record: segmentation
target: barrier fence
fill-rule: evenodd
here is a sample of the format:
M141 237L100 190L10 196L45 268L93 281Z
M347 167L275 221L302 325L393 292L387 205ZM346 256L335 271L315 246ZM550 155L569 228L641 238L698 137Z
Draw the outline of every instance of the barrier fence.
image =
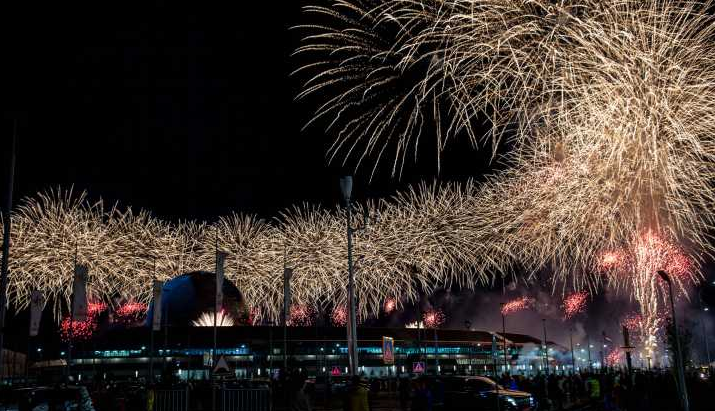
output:
M271 411L271 401L270 390L267 388L222 388L220 392L220 402L222 411Z
M270 389L268 387L254 388L239 388L221 387L216 390L217 400L217 411L272 411L272 406ZM153 391L153 411L192 411L196 409L204 410L206 406L198 404L208 404L210 401L210 393L208 399L204 398L199 394L190 396L190 392L189 387L175 389L157 389Z
M179 389L158 389L154 390L154 402L153 411L189 411L189 387Z

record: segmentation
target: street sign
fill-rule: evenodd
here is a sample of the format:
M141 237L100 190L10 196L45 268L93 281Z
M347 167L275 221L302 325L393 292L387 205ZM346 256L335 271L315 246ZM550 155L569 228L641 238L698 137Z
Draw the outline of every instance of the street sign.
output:
M383 336L382 341L382 348L383 364L390 365L394 364L394 338L390 337Z
M331 370L331 375L334 376L340 376L341 374L340 367L338 366L333 366Z
M213 370L214 374L223 372L228 373L231 371L228 365L224 356L220 356Z
M413 366L412 369L413 373L420 374L425 372L425 363L423 362L413 362Z

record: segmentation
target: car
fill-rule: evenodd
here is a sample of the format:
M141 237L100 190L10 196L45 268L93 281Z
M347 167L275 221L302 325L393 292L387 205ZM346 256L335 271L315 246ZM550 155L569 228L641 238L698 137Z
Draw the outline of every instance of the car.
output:
M447 376L434 382L443 384L443 388L439 389L443 392L443 402L445 410L524 411L531 411L536 409L536 402L532 395L526 392L507 389L485 376Z
M82 386L64 386L62 387L40 387L24 388L15 390L6 398L0 403L0 410L36 411L43 410L55 410L59 409L77 411L95 411L86 388Z

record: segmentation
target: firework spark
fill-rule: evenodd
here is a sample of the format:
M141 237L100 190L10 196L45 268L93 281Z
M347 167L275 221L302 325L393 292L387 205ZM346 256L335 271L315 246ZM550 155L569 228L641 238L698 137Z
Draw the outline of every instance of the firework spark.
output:
M195 327L214 327L214 312L203 312L196 320L192 321L192 325ZM220 310L216 316L216 327L227 327L234 326L235 322L232 316L223 310Z
M397 302L396 299L392 298L387 298L389 299L386 299L383 306L383 310L385 314L389 314L396 310L397 306Z
M643 320L642 316L638 313L630 313L622 319L621 323L623 327L625 327L634 338L636 336L633 334L639 333L642 329L643 324Z
M472 225L499 251L504 244L511 253L502 253L535 269L550 265L562 281L576 268L583 274L571 276L577 289L594 280L585 275L600 250L616 248L628 243L649 226L672 235L677 242L712 251L707 232L712 223L715 188L710 183L715 173L715 146L711 130L715 124L715 47L712 40L715 29L708 2L648 0L586 0L576 4L547 1L391 1L335 0L333 6L307 8L328 23L305 25L310 32L297 54L315 56L301 70L311 72L302 95L328 96L315 117L327 117L331 127L339 123L334 146L362 159L375 152L383 159L390 143L397 147L392 173L403 162L407 146L417 146L423 122L431 121L436 131L438 153L451 133L440 133L443 123L451 131L462 130L474 140L470 124L484 114L489 116L495 148L505 134L515 143L507 158L508 168L484 184L475 208L486 218ZM379 95L393 98L386 104L374 104ZM612 256L605 260L606 268L617 262ZM495 264L503 269L505 260Z
M314 321L315 311L309 306L301 304L293 304L290 308L290 313L288 321L288 326L297 327L295 326L304 327L311 326Z
M107 304L100 302L90 302L87 306L87 318L83 321L72 320L69 316L63 318L60 324L60 336L63 341L82 341L90 339L98 329L98 316L107 309Z
M426 329L427 328L439 328L446 321L446 317L442 310L436 309L431 309L426 311L423 315L422 321Z
M143 303L133 302L129 302L119 306L115 311L116 316L118 321L127 324L132 324L137 323L143 320L147 312L147 305Z
M587 302L589 295L587 292L575 292L565 297L563 301L562 307L564 314L564 319L570 319L577 315L585 310Z
M346 306L338 306L333 309L331 316L331 322L336 326L341 327L347 325L348 318L348 314Z
M501 314L507 316L526 309L532 307L535 301L533 298L527 297L520 297L503 304L501 310Z
M608 353L605 359L605 365L608 367L616 367L620 365L624 361L625 353L621 349L617 348Z

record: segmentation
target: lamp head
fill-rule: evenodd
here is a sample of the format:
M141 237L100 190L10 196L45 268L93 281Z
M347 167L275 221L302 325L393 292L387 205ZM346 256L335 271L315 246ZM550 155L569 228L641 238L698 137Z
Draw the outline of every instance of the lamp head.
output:
M663 280L669 284L671 283L671 281L669 276L666 272L662 270L658 270L657 273Z
M341 191L343 198L346 202L349 202L351 198L352 184L352 176L345 176L340 179L340 185Z

